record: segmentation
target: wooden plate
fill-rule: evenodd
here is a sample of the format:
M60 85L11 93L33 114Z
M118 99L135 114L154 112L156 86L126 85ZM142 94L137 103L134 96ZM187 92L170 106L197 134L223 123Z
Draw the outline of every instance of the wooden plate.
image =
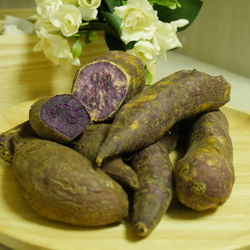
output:
M111 249L128 250L133 249L140 250L155 249L168 249L173 250L178 249L195 249L199 250L208 249L248 249L250 246L250 115L230 108L222 108L229 120L232 139L234 147L234 161L236 176L236 181L231 196L227 202L215 211L205 212L196 212L186 208L175 202L171 206L157 227L148 238L140 240L134 237L131 230L127 224L123 223L119 225L99 228L87 228L70 226L50 221L43 218L38 215L26 204L21 195L12 174L12 170L10 165L1 161L0 174L0 242L15 249L35 250L36 249L85 249L89 250L98 249ZM0 133L27 119L28 115L28 110L32 102L26 102L10 108L0 111Z

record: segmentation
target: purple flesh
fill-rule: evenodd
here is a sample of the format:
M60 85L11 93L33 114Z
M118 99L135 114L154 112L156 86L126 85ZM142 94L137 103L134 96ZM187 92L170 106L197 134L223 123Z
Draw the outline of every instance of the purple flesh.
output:
M66 95L58 95L52 98L44 104L42 106L40 110L40 116L43 122L45 122L48 126L70 138L74 138L81 134L86 125L89 123L89 116L85 109L78 100L77 100L70 95L64 94Z
M128 84L128 80L125 74L116 66L108 62L98 62L89 65L82 69L79 74L74 86L73 92L73 96L79 100L89 113L92 120L103 120L111 116L119 107L125 98L127 91Z

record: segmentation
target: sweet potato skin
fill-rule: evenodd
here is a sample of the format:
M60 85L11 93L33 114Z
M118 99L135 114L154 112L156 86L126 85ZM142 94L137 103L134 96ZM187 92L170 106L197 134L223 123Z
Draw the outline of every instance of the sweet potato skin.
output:
M132 160L132 165L137 173L140 185L139 190L135 192L134 196L133 213L133 218L132 218L135 234L140 237L145 237L149 235L159 222L169 206L172 199L173 189L173 167L168 154L175 148L179 135L177 134L172 134L166 133L161 139L136 153Z
M139 181L137 175L133 169L128 165L124 163L122 159L119 157L115 157L115 158L104 163L101 169L108 175L119 183L130 188L134 190L138 190L139 188Z
M82 67L78 72L75 77L72 90L72 95L80 101L85 107L89 114L92 121L103 121L112 117L122 105L142 90L145 85L146 79L144 67L139 58L125 52L119 51L110 51L96 58L95 58ZM87 78L89 68L94 65L96 68L102 67L93 74L99 74L92 78L92 73ZM108 66L110 70L105 70Z
M99 150L101 145L105 139L110 128L112 124L99 123L101 124L94 124L88 125L80 138L76 141L72 143L72 148L87 158L94 163ZM119 183L128 187L132 189L137 190L139 186L139 182L137 176L135 172L131 167L124 163L121 157L117 156L105 162L102 167L102 170L108 175Z
M171 128L173 124L181 120L203 112L207 110L215 110L230 100L230 85L222 76L216 77L211 76L196 70L181 70L163 79L157 83L146 88L124 105L116 116L106 139L101 147L97 157L97 162L99 166L105 158L126 152L131 152L147 146L157 140Z
M83 226L99 226L119 222L127 216L128 212L128 201L127 196L122 187L110 178L99 169L94 169L90 161L85 158L75 151L67 147L51 141L35 139L27 141L20 141L15 142L15 152L13 160L13 166L14 174L21 189L24 197L28 204L38 213L44 217L61 222Z
M188 140L188 148L186 153L182 159L177 164L175 170L176 192L178 199L184 204L192 209L200 211L215 208L224 203L228 198L230 196L234 181L233 154L232 142L229 133L228 122L224 114L220 110L206 113L198 117L191 129L190 136Z
M12 162L14 152L14 148L13 141L14 136L27 137L33 136L34 138L36 135L36 134L32 129L29 123L29 121L26 121L0 134L0 156L4 161L8 162Z
M91 124L86 127L83 134L81 136L78 140L72 143L72 148L88 159L93 162L95 162L95 160L101 145L105 139L109 130L111 126L111 124L105 123L102 123L98 124Z

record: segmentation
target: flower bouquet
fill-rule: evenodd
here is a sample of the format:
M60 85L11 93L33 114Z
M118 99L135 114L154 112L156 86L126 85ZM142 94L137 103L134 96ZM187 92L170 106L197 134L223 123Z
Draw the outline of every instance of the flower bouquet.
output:
M67 67L70 65L81 66L80 56L84 54L84 45L97 39L96 31L102 30L104 33L105 40L110 50L121 50L137 56L141 59L144 64L148 74L148 83L152 82L152 74L157 58L160 57L166 59L166 52L182 46L177 36L177 32L186 29L193 21L197 15L202 5L202 0L101 0L36 0L38 17L35 26L36 33L39 38L39 42L35 45L35 50L44 52L45 56L50 59L53 63Z

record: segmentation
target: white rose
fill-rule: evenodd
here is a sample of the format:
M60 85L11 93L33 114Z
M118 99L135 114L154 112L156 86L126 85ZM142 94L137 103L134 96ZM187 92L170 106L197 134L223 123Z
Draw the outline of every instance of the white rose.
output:
M62 66L66 67L70 64L78 66L80 65L80 60L77 58L74 59L72 54L71 52L71 48L67 40L62 37L62 36L55 34L49 34L46 30L42 28L40 31L37 31L37 35L40 39L38 43L35 45L34 50L37 51L43 51L43 52L47 58L53 62L53 63L62 65Z
M168 23L158 21L157 26L154 37L153 38L153 42L156 48L160 51L160 55L164 58L166 59L166 52L169 50L174 49L172 48L182 47L182 45L179 40L177 36L177 29L178 27L182 27L188 24L188 20L184 19L179 19L179 20Z
M141 39L151 39L153 36L156 28L156 24L158 20L157 13L148 2L147 0L128 0L127 4L122 6L116 7L114 9L114 14L121 18L122 21L121 26L121 37L124 42L127 43L131 41L137 41Z
M101 0L78 0L79 5L80 5L79 9L81 13L82 17L83 20L90 21L96 19L98 13L97 9L100 5L101 4Z
M48 32L57 32L60 30L54 26L48 19L40 18L39 17L35 23L35 27L34 25L36 31L38 32L43 29L47 31Z
M62 4L59 8L59 9L52 13L50 19L51 23L56 27L59 28L64 36L68 37L76 33L77 33L81 23L81 14L79 10L76 6L67 4Z
M62 0L35 0L37 7L36 9L38 14L44 18L49 18L50 14L59 8L59 7L62 3Z
M136 56L141 59L141 60L144 64L148 66L156 63L157 56L159 53L159 51L157 49L150 41L141 40L137 42L136 42L133 48L133 49L127 51L127 52Z
M96 8L93 9L89 8L79 7L79 10L81 14L83 20L88 21L90 21L96 19L98 12Z

